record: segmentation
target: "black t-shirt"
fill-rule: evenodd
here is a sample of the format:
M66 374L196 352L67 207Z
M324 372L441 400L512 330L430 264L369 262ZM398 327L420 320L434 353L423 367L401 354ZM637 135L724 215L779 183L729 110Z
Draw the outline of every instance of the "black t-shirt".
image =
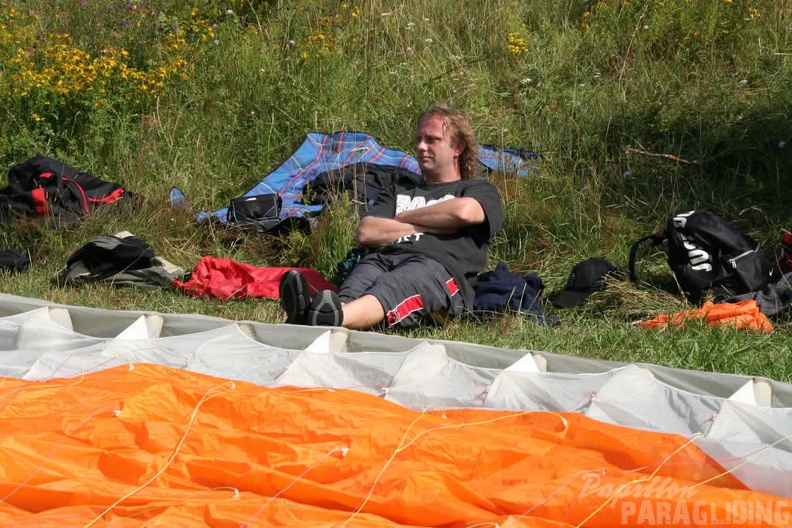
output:
M486 180L459 180L447 183L429 184L423 182L417 185L402 179L383 189L378 196L377 201L368 211L368 215L380 217L391 218L404 211L416 209L449 199L463 197L474 198L480 203L487 217L483 223L462 228L450 235L419 233L400 238L378 250L385 253L419 253L434 259L443 264L455 279L461 289L466 306L472 306L473 286L476 276L486 267L488 246L492 238L504 223L500 195L497 189Z

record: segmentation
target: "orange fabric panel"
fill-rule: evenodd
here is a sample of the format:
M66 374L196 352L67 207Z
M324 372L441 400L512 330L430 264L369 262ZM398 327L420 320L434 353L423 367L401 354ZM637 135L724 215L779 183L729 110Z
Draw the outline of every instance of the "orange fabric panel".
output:
M364 393L342 390L291 388L272 389L159 366L143 364L88 374L80 378L33 382L4 378L0 388L0 525L137 527L142 526L338 526L361 527L430 526L457 527L474 526L545 527L589 526L678 525L681 519L727 520L737 504L773 505L772 521L788 520L789 510L780 499L749 491L686 438L608 425L574 413L506 412L471 409L417 412Z
M704 321L711 326L726 326L741 329L754 330L767 333L772 332L773 326L767 316L760 311L755 300L747 300L734 303L725 303L715 304L709 301L703 303L701 307L672 314L664 314L649 320L636 323L639 327L646 329L655 328L664 328L668 326L679 326L692 321Z

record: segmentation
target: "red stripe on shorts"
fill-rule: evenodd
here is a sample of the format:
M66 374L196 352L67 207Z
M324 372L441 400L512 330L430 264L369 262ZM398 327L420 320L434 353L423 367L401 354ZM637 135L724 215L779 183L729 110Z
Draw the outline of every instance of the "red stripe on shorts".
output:
M423 309L423 302L420 295L416 295L406 299L386 314L387 325L389 328L414 312Z

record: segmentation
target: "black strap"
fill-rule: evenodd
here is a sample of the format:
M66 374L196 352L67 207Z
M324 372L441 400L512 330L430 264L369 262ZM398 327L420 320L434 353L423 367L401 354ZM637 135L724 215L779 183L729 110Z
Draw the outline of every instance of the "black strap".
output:
M643 237L637 240L631 245L629 257L629 262L628 266L629 270L629 277L632 282L637 282L637 275L635 269L635 265L638 248L644 242L650 240L653 242L653 246L657 246L667 239L666 234L652 234Z

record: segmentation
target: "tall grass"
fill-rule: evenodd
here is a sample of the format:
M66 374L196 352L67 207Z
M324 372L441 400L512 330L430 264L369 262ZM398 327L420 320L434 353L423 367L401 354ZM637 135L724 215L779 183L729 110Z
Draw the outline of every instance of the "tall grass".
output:
M353 2L318 0L299 2L164 0L0 0L0 121L0 166L7 168L41 152L123 185L143 197L139 212L106 209L71 231L53 230L46 221L4 225L2 244L30 252L34 263L30 272L0 277L3 291L75 304L208 313L239 319L282 320L276 302L261 300L228 303L187 297L167 290L151 293L101 287L63 288L52 281L70 253L95 236L125 229L148 241L158 254L188 270L207 253L262 266L299 265L313 267L329 278L353 242L354 216L343 199L328 206L311 230L268 236L196 222L190 212L172 210L166 201L169 187L181 187L197 210L214 210L246 191L289 156L309 131L361 130L372 134L385 146L411 152L415 116L431 103L442 102L467 109L483 143L536 150L543 155L539 168L527 176L492 174L505 199L506 224L491 248L491 265L503 261L518 273L537 272L546 283L545 301L562 289L573 263L598 255L625 266L630 241L661 228L669 215L685 208L712 207L761 241L771 258L783 229L792 227L787 199L792 177L792 3L743 0L622 2L618 1L421 0ZM547 310L562 317L562 325L551 328L510 316L487 322L459 320L445 327L420 327L408 333L615 359L790 378L788 325L781 320L769 337L700 327L660 333L635 330L630 321L687 307L679 296L656 288L670 275L661 253L645 257L642 272L652 283L620 285L572 311Z

